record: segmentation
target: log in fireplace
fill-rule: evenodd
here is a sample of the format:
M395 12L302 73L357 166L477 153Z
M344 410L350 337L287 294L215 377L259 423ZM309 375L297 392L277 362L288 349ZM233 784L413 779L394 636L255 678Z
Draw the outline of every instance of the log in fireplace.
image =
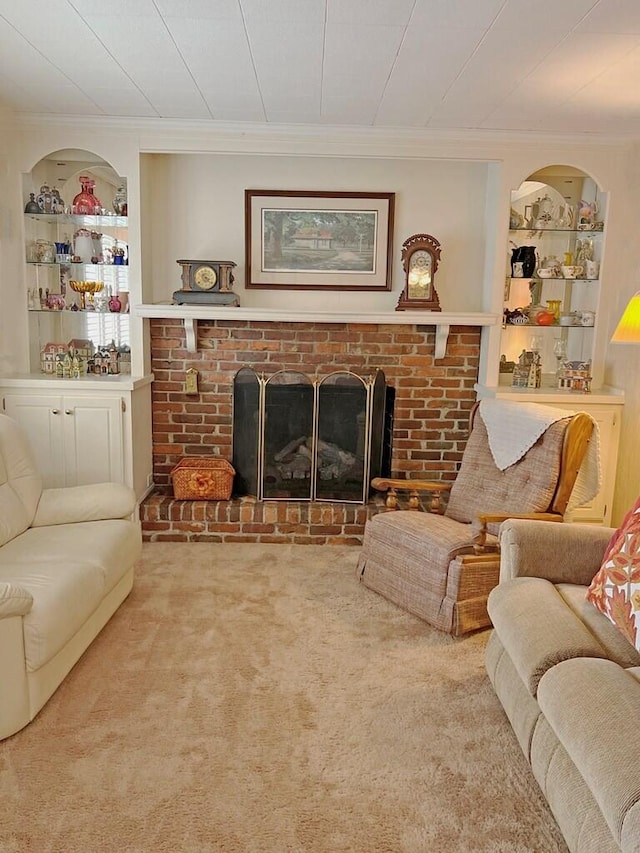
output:
M372 377L362 377L350 371L333 372L322 378L311 378L302 372L283 370L268 377L244 366L235 374L233 386L233 464L236 471L235 492L239 495L253 495L259 500L298 500L367 503L373 476L388 476L390 468L393 403L393 388L387 385L383 371L378 370Z

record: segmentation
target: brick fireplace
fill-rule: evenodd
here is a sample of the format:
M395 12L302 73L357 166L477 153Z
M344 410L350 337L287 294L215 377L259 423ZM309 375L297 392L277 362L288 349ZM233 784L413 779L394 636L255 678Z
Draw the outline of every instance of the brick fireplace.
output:
M216 455L232 460L233 378L243 365L268 376L280 370L299 371L322 377L333 371L351 371L363 377L381 369L395 392L391 469L394 476L453 481L466 443L469 411L475 400L473 386L478 374L480 327L451 326L445 358L434 359L435 330L433 326L360 323L275 322L242 320L201 320L198 325L197 352L190 352L180 318L151 319L152 389L153 464L155 489L141 507L143 535L147 541L213 541L359 544L366 519L381 509L382 501L374 497L367 505L316 503L307 501L259 502L249 496L226 501L182 501L173 499L169 472L183 456ZM185 376L189 367L198 370L198 395L185 394Z

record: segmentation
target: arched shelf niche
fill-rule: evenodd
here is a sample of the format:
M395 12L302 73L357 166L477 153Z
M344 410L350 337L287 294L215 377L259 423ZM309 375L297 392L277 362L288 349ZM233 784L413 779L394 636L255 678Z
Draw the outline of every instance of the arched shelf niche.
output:
M509 218L509 240L506 256L504 313L499 384L516 386L520 378L517 367L524 353L539 353L540 363L539 386L529 384L528 388L545 387L556 390L559 386L559 371L566 361L593 365L601 291L600 285L604 255L604 235L608 197L594 178L582 169L569 165L555 164L545 166L531 173L511 192Z
M65 148L43 155L23 177L25 285L28 309L29 373L50 372L51 364L44 355L54 346L87 351L81 373L90 372L92 356L114 344L120 353L120 369L124 374L131 371L131 340L129 314L129 233L126 203L127 181L105 159L87 149ZM98 207L74 208L74 200L82 190L80 176L87 176L93 184L93 194ZM81 293L78 287L93 287L96 292ZM77 286L76 282L90 283Z
M123 186L126 193L127 183L126 177L118 174L110 163L95 153L82 149L69 148L57 150L46 155L36 162L31 169L23 175L23 193L25 206L32 192L37 197L44 185L51 190L56 189L63 200L65 211L71 213L72 199L82 190L78 178L87 173L95 182L94 192L101 202L106 216L114 212L114 198L119 188Z

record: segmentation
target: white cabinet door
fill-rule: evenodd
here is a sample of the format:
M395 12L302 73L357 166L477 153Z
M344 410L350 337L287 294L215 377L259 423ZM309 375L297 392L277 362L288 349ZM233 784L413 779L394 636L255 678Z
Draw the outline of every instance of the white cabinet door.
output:
M611 525L611 519L617 462L621 415L620 407L592 405L587 404L580 408L592 415L598 426L599 434L602 486L597 496L587 504L572 511L568 520L577 522L596 523Z
M124 482L122 399L118 396L75 396L16 394L6 393L4 397L6 414L14 418L25 429L46 488L80 485L105 481Z
M122 408L121 400L116 397L77 397L65 396L62 401L63 405L64 453L65 485L70 486L101 482L124 482Z
M567 521L611 525L611 519L618 451L622 405L591 404L588 395L579 395L579 404L573 405L566 402L558 403L545 401L545 404L568 411L584 411L591 415L597 424L599 433L601 484L600 490L594 499L587 504L574 509L565 517Z
M37 466L42 476L44 487L51 488L61 487L65 485L62 402L60 395L29 395L7 394L4 397L6 414L18 422L26 432Z

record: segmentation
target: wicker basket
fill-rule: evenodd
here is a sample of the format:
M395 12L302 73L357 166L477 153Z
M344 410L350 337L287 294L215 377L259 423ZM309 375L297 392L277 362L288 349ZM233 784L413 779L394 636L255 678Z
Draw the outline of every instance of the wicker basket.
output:
M171 471L175 499L206 500L229 500L231 496L235 471L231 464L226 460L218 458L194 457L184 457Z

